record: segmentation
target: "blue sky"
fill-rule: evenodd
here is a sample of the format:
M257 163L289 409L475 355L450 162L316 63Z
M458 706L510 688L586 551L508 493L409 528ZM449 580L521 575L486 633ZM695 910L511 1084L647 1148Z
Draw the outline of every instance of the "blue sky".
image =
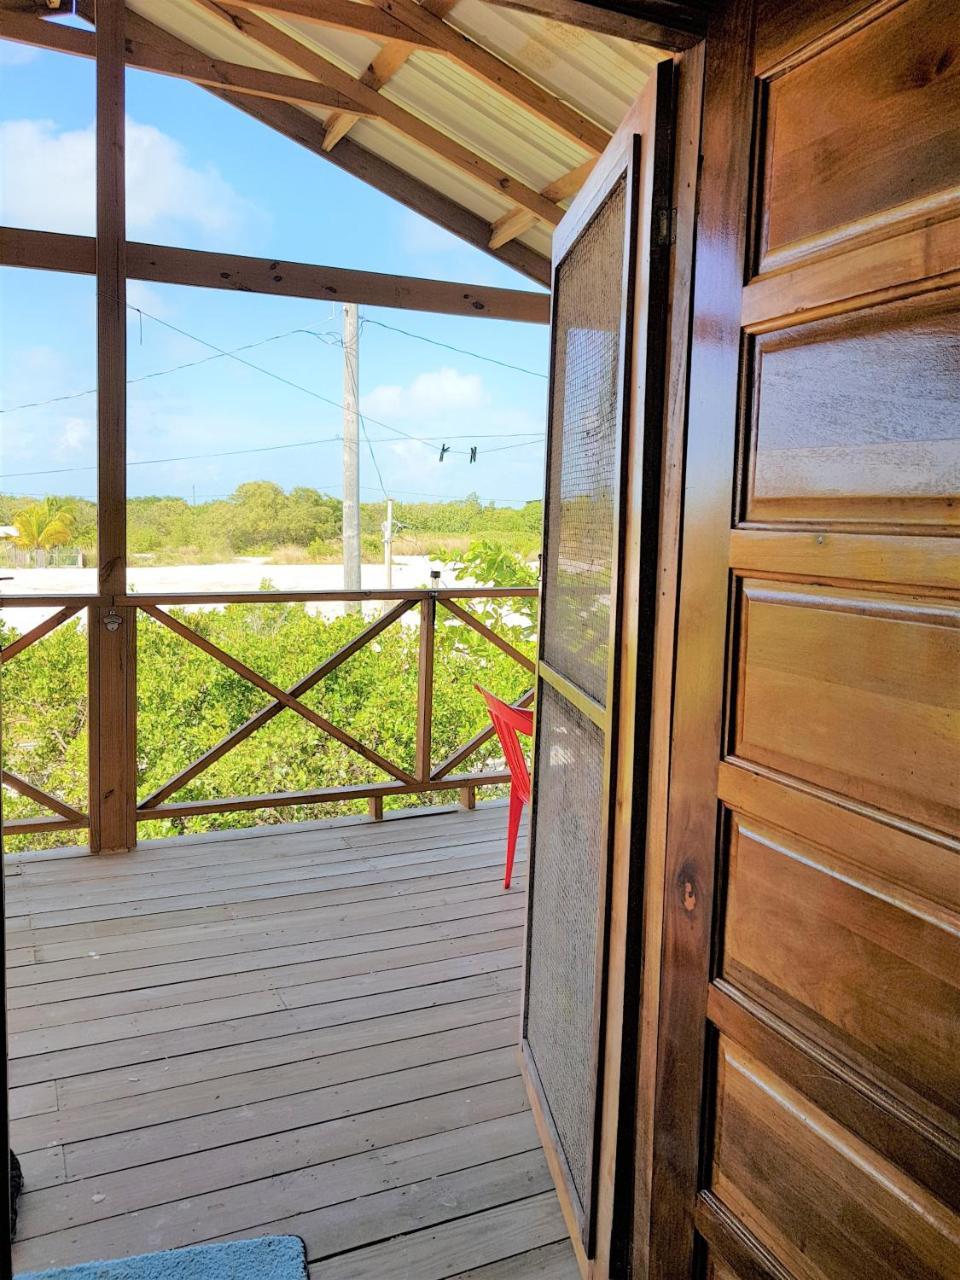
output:
M259 343L241 355L278 376L272 377L225 357L132 384L128 392L130 493L206 498L226 495L246 479L270 479L288 488L303 483L340 495L340 446L342 382L341 317L332 304L130 282L129 300L144 313L130 312L128 359L131 380L216 354L194 337L223 350ZM524 278L194 86L148 73L127 71L128 233L131 239L510 287L536 288ZM548 339L545 327L369 308L361 337L361 404L372 449L361 447L362 499L382 497L377 465L390 496L459 497L471 492L499 502L520 502L541 494ZM0 221L53 230L93 232L93 63L0 42ZM0 371L5 408L69 395L95 387L95 294L91 278L0 269ZM96 396L88 395L0 415L0 491L95 495L94 460ZM525 369L520 373L380 328L377 321ZM187 457L317 440L328 443L232 456ZM476 464L467 461L471 443L479 450ZM438 462L444 440L455 450Z

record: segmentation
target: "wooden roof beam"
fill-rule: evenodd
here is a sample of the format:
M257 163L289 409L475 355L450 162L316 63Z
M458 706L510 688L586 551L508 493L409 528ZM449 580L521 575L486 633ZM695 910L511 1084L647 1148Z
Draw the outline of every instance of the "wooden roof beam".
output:
M496 251L489 248L490 224L487 220L381 157L345 139L332 155L323 153L326 126L310 113L290 103L242 95L230 89L210 87L204 90L374 188L536 282L549 287L551 279L550 261L547 257L520 243L508 243ZM177 36L129 9L126 16L127 35L176 54L193 55L197 51ZM75 0L78 15L92 22L94 17L93 0Z
M622 8L606 8L587 0L485 0L491 5L545 18L586 30L671 51L680 51L693 47L707 33L707 4L688 4L675 0L651 0L632 6L632 11L627 13L625 4Z
M474 316L546 325L549 319L549 298L547 294L300 263L128 241L126 245L128 278L151 282L339 302L461 316ZM96 243L94 237L0 226L0 266L91 275L96 271Z
M553 227L562 219L563 212L558 205L545 199L536 191L417 116L378 94L337 66L253 12L218 0L191 0L192 5L304 71L329 87L354 100L358 114L376 115L383 122L496 193L526 208L547 225Z
M322 21L325 26L367 36L379 42L397 41L413 47L431 48L432 44L429 39L411 28L409 24L386 9L379 8L372 4L356 3L352 0L301 0L240 0L246 7L273 13L278 17L296 20Z
M409 45L394 40L384 45L360 78L361 82L378 93L408 59L413 51ZM346 136L360 117L350 115L346 113L337 113L327 121L327 138L324 144L324 150L329 152L341 139ZM441 14L451 9L456 0L435 0Z
M385 14L399 20L424 49L450 57L490 86L594 154L600 154L609 141L610 134L595 122L500 58L445 22L435 6L428 10L414 0L373 0L370 5L347 0L360 14L358 29L364 28L373 36ZM329 16L328 0L240 0L244 5L282 17L305 19L323 25L339 26L337 19ZM449 12L456 0L451 0L440 12Z
M184 79L208 87L229 88L237 92L276 100L301 103L333 110L357 109L353 100L317 81L255 68L211 58L197 51L178 53L161 50L141 40L126 38L126 66ZM25 44L93 59L96 55L96 38L94 32L47 21L24 12L13 11L0 7L0 37Z
M528 210L518 207L507 212L492 225L489 247L494 250L498 249L531 228L535 222ZM571 170L553 183L542 189L541 194L546 198L556 201L567 199L576 194L584 183L595 165L596 160L592 159Z

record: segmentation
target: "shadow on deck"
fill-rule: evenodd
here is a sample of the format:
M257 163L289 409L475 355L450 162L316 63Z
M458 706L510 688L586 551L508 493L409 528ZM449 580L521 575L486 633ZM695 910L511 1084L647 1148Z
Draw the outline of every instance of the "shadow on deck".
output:
M313 1280L575 1280L576 1266L518 1073L517 1041L525 864L520 853L512 891L501 888L507 809L490 803L472 812L428 810L375 823L354 820L153 842L128 855L27 860L11 865L7 879L11 1114L13 1146L22 1159L26 1183L14 1261L18 1271L221 1239L290 1232L305 1239Z

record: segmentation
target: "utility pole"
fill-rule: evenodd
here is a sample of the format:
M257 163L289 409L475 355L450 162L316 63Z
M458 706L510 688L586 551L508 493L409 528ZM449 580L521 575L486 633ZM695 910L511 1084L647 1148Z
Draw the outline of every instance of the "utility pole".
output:
M383 528L384 556L386 583L386 590L392 589L392 552L393 530L393 499L386 498L386 513Z
M343 308L344 386L343 397L343 478L342 531L344 590L359 590L361 586L360 520L359 499L359 379L358 308L356 303L344 303ZM361 612L361 606L358 602L346 604L346 612Z

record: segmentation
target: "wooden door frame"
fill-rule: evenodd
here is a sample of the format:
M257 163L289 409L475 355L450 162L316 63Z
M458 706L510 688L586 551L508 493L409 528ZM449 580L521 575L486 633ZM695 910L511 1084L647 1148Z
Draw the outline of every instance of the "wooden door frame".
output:
M701 51L703 62L703 114L688 362L688 394L682 467L682 510L678 518L669 741L658 744L667 754L660 842L650 844L664 861L653 876L648 864L642 963L641 1037L636 1079L637 1133L631 1273L646 1280L689 1280L700 1260L694 1218L706 1117L707 999L712 953L720 808L716 786L722 742L729 621L729 552L736 459L741 340L741 301L746 263L751 181L751 122L754 114L753 33L756 0L724 0L717 8Z
M672 207L676 212L665 327L662 480L649 736L632 734L628 752L634 792L651 797L645 812L619 811L610 887L605 1054L595 1259L573 1238L581 1273L592 1280L631 1276L641 1280L690 1280L699 1259L694 1216L700 1169L706 1059L706 1006L713 940L714 881L719 823L717 776L722 742L729 593L728 556L735 470L741 341L741 304L750 210L754 0L719 0L699 38L664 27L645 39L671 51L678 76ZM665 22L664 5L637 5L630 15ZM538 12L560 17L569 0L533 0ZM623 694L619 714L636 724L635 688ZM639 956L630 950L639 928Z
M652 698L641 708L636 670L619 698L621 733L618 785L629 800L617 807L609 882L604 1047L594 1257L584 1251L577 1217L560 1197L583 1277L690 1277L694 1263L693 1213L699 1167L705 1012L711 940L713 866L717 817L716 772L720 746L726 630L726 553L729 538L739 356L742 243L746 225L749 158L716 149L703 161L704 144L750 117L742 94L750 85L750 48L741 43L750 30L753 0L730 0L707 35L693 40L662 27L657 45L673 51L675 116L672 146L672 247L662 332L664 377L644 409L663 423L658 549L655 563L640 561L638 547L618 549L626 558L625 576L637 589L645 568L656 577L656 616L648 651L637 656L653 670ZM682 575L680 563L711 550L697 575ZM558 17L566 5L537 0L537 11ZM641 711L650 724L649 735L634 732ZM626 612L623 631L638 630L639 618ZM538 1124L546 1122L534 1095Z

